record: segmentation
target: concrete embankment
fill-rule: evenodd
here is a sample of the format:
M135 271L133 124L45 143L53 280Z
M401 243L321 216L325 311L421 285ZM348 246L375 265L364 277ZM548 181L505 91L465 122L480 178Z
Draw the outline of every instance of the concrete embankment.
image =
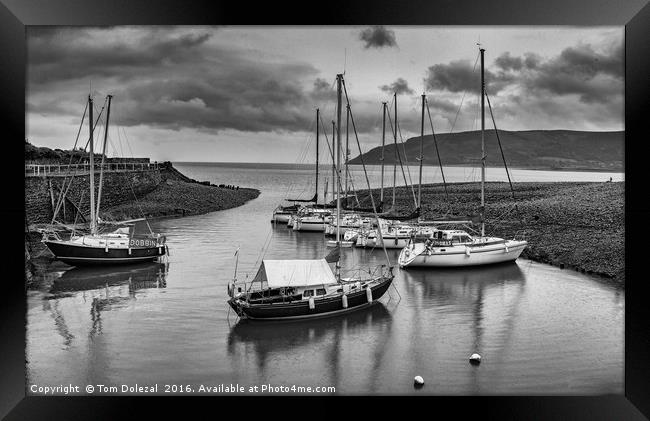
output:
M514 201L508 183L486 183L486 234L507 238L517 237L528 240L528 245L521 256L533 260L608 278L623 284L625 277L624 249L625 233L624 208L624 182L523 182L514 184ZM480 204L480 189L476 183L454 183L447 185L448 200L442 184L425 185L422 189L422 215L428 220L447 217L465 217L476 213ZM404 215L415 207L411 188L396 188L396 209ZM384 191L385 209L391 206L392 188ZM367 192L361 202L361 206L370 205ZM373 190L374 197L378 200L379 190Z

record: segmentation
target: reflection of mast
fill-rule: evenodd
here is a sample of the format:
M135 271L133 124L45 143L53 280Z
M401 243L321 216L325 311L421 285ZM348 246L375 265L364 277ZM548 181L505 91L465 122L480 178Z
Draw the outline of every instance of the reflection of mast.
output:
M49 301L44 301L44 309L50 310L57 332L61 335L64 340L64 345L67 347L71 345L74 335L70 333L69 329L61 312L58 305L58 300L54 301L54 306L51 306Z

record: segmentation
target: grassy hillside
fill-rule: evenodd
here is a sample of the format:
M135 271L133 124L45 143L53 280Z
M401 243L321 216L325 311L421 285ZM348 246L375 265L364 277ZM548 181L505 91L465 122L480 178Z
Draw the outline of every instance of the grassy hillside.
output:
M624 171L624 132L594 132L559 130L505 131L499 129L499 135L508 166L517 168ZM436 135L442 165L470 165L480 163L481 149L481 131L439 134ZM504 166L494 130L486 130L485 139L488 166L495 167ZM420 151L420 137L415 137L407 140L399 149L404 163L404 151L409 164L416 164ZM433 137L430 133L424 137L424 165L439 165ZM365 164L380 165L381 147L377 146L363 155ZM385 158L384 163L392 165L396 161L394 145L387 138L384 154ZM360 165L361 158L357 157L349 162Z

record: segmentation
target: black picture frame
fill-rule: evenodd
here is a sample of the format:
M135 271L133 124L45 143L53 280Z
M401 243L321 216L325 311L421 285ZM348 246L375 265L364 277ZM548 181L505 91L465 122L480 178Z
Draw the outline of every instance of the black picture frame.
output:
M334 416L356 412L363 415L392 407L405 416L460 418L471 416L492 419L640 419L650 418L650 319L646 301L648 286L645 276L643 250L644 222L650 214L650 206L645 203L645 170L648 157L644 124L650 116L650 50L650 6L646 0L619 2L579 0L499 0L491 2L475 0L449 0L394 2L389 0L330 2L318 4L265 2L258 5L244 2L161 0L0 0L0 111L4 154L1 217L5 227L2 267L8 270L2 281L0 315L0 414L8 420L37 419L110 419L151 415L152 411L167 414L174 408L185 411L202 406L214 418L225 416L225 410L245 410L244 416L262 415L277 409L280 416L309 416L325 404ZM279 404L267 397L194 397L166 399L162 397L25 397L25 349L26 303L20 252L13 240L19 238L24 216L24 183L18 180L22 167L20 139L25 133L25 86L26 52L25 27L35 25L120 25L124 24L175 25L263 24L304 25L338 24L345 25L625 25L625 230L635 235L626 235L625 395L585 396L401 397L397 407L389 396L344 398L345 412L330 398L300 398L310 403L296 403L295 397L284 398ZM304 412L299 407L312 409Z

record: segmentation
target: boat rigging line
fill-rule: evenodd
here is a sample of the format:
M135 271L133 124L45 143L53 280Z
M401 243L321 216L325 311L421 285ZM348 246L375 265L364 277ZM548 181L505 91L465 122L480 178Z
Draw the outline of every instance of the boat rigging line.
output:
M378 227L377 232L380 240L382 244L382 248L389 266L392 269L389 256L384 244L383 236L381 230L381 225L379 221L379 217L377 215L377 209L370 185L368 176L363 158L363 153L361 149L360 143L354 120L353 114L350 108L350 118L356 141L359 151L359 156L363 169L368 189L368 193L370 197L372 206L374 212ZM349 105L349 97L347 91L346 85L344 80L341 76L342 85L346 97L346 101Z
M413 198L415 205L416 209L418 206L417 200L416 196L415 191L412 185L407 181L401 156L398 145L397 145L395 141L395 147L396 155L398 159L401 171L403 176L404 182L406 187L410 187L412 192ZM394 130L391 117L390 115L390 111L388 111L388 119L391 129L393 129Z
M436 138L435 132L434 130L428 101L425 95L425 103L427 111L430 124L436 152L438 160L444 187L446 199L449 203L449 198L447 186L444 174L443 167L440 156L439 151L438 144Z
M505 158L502 146L496 125L489 97L485 89L485 96L487 100L490 113L493 123L497 140L506 172L511 190L513 200L515 199L515 195L513 186L508 168Z

